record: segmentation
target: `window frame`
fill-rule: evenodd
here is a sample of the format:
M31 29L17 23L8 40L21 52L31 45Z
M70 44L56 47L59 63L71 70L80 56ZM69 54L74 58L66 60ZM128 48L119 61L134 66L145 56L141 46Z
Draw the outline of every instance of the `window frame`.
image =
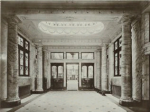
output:
M50 59L57 60L63 60L64 58L64 52L51 52L50 55ZM62 53L63 54L63 58L61 59L53 59L52 57L52 53Z
M120 43L121 37L119 37L114 43L114 75L115 77L120 76L121 76L120 71L120 61L121 55L120 54L121 50L121 46ZM116 73L116 69L115 71L116 64L115 57L116 59L115 55L117 54L117 76ZM117 50L116 47L116 42L117 44ZM122 42L122 41L121 40L121 42Z
M81 59L86 60L91 60L95 59L94 54L94 52L81 52ZM83 59L82 54L84 53L92 53L93 55L93 59Z
M19 67L18 65L19 71L19 76L20 76L23 77L21 76L25 77L23 76L28 77L30 76L30 60L29 62L30 58L30 45L29 41L22 36L23 35L18 34L18 38L22 38L23 40L23 46L21 46L18 42L18 61L19 59L18 63ZM23 75L20 75L20 51L23 51ZM25 56L26 52L28 55L28 75L25 74L25 67L26 69L25 60L26 62ZM25 42L28 42L28 49L25 48Z
M74 60L78 60L79 58L79 52L66 52L66 59L71 60L72 60L72 59L68 59L67 54L68 53L77 53L78 54L78 58L77 59L73 59Z

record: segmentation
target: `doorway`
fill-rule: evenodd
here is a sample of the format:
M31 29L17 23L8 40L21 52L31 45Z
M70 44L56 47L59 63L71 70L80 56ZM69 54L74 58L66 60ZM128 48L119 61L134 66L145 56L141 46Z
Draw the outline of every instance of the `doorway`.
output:
M79 64L77 63L72 63L74 64L70 63L72 64L67 63L67 73L66 71L67 75L66 73L67 79L67 90L70 91L77 91L78 89L78 82L79 68Z

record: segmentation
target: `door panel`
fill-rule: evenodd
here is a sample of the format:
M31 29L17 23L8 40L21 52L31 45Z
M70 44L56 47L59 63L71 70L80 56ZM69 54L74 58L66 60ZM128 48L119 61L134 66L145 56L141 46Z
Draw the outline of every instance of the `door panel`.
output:
M63 89L64 77L64 67L63 63L53 63L51 64L51 68L52 74L51 72L52 78L51 79L52 85L52 89Z
M94 63L82 63L81 66L81 73L82 71L81 76L81 85L82 89L93 89L94 87Z

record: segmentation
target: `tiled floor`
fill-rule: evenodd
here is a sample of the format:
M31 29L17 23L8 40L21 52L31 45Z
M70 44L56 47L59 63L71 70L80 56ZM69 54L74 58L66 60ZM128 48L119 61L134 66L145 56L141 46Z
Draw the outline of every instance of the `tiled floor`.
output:
M111 101L106 97L108 96L103 96L99 94L94 91L51 91L43 95L41 95L29 103L26 103L28 104L22 106L18 109L14 111L16 112L126 112L126 110L125 110Z

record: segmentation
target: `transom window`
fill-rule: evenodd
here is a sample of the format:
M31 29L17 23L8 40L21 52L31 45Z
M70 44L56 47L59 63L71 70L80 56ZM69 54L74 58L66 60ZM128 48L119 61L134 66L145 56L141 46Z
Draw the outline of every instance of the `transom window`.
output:
M120 66L121 52L121 46L122 42L121 37L115 41L114 44L114 76L121 76L120 71Z
M29 42L24 38L20 35L18 35L18 39L19 43L18 41L19 56L19 76L29 76Z
M82 52L81 55L82 59L94 59L94 53L92 52Z
M62 52L52 52L51 55L51 59L64 59L64 53Z
M79 59L79 53L77 52L69 52L65 53L67 54L67 59Z

